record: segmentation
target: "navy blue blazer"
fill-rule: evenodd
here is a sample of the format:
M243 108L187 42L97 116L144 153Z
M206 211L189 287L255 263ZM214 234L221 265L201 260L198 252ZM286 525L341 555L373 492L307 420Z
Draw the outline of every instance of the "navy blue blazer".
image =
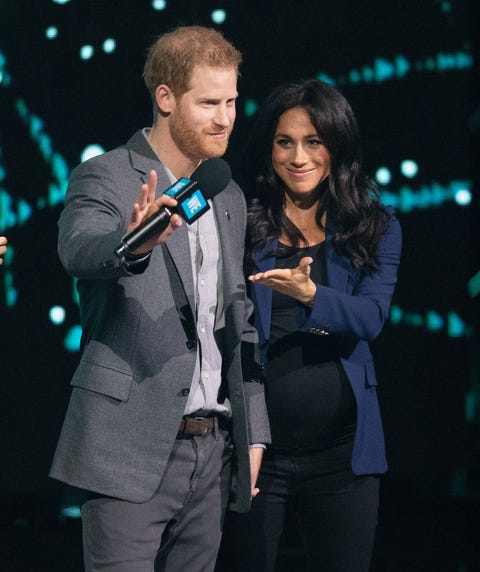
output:
M363 277L349 259L339 254L334 250L332 242L336 229L327 219L326 242L326 263L328 286L318 285L313 306L311 310L299 302L297 313L298 330L320 336L333 335L336 341L341 362L352 388L357 404L357 424L352 459L352 470L356 475L384 473L387 469L383 431L376 389L377 381L369 342L377 337L388 317L391 300L396 283L401 251L401 230L399 222L391 208L385 208L391 216L388 227L379 244L378 256L379 268L374 272ZM265 364L269 342L271 321L272 289L252 282L251 296L255 307L255 325L259 334L263 361ZM259 272L273 269L275 264L274 253L279 245L276 238L254 252L254 260Z

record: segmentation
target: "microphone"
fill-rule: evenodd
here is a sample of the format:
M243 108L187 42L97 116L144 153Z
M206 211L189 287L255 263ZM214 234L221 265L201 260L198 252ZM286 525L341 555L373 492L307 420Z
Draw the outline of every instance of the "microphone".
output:
M176 199L178 203L176 207L163 207L145 220L136 228L122 238L121 243L114 252L120 259L137 248L153 236L162 232L168 226L171 216L175 213L179 214L189 225L210 209L207 201L213 198L225 188L231 179L231 170L229 166L222 158L211 158L201 163L192 174L190 179L181 178L164 192Z

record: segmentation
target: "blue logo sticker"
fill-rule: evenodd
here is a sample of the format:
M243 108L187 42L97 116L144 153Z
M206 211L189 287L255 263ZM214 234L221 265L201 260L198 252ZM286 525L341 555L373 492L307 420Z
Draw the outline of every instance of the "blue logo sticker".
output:
M204 210L208 205L200 190L194 191L194 193L181 203L182 208L185 214L187 222L192 219Z
M177 182L165 191L165 195L166 194L175 198L175 196L189 184L190 184L190 180L186 178L180 178Z

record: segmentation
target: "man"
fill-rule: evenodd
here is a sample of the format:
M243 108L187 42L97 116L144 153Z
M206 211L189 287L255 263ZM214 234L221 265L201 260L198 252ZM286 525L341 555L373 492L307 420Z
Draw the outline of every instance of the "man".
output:
M144 572L155 570L182 571L213 570L229 493L233 510L248 511L263 451L260 445L270 440L262 385L253 365L257 336L248 321L252 309L245 293L242 263L246 215L243 194L233 181L212 201L212 209L190 226L174 214L165 230L122 258L113 254L123 236L160 208L177 204L173 198L161 193L182 176L188 178L203 159L223 156L234 123L240 53L218 32L201 27L181 27L161 37L150 49L143 74L154 103L154 127L137 132L125 146L81 164L72 175L59 225L59 255L67 271L77 277L83 330L81 360L72 380L73 390L50 476L90 492L82 510L85 567L87 571Z

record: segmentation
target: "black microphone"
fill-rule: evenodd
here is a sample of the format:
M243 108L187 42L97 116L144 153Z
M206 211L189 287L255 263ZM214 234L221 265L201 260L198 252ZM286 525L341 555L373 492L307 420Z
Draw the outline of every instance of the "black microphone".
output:
M210 209L208 202L225 188L231 179L231 170L229 166L222 158L211 158L201 163L192 174L190 179L181 178L164 192L178 201L176 207L163 207L144 221L135 229L123 237L121 243L115 250L115 254L120 258L133 251L143 244L153 236L162 232L168 226L171 216L175 213L179 214L189 225Z

